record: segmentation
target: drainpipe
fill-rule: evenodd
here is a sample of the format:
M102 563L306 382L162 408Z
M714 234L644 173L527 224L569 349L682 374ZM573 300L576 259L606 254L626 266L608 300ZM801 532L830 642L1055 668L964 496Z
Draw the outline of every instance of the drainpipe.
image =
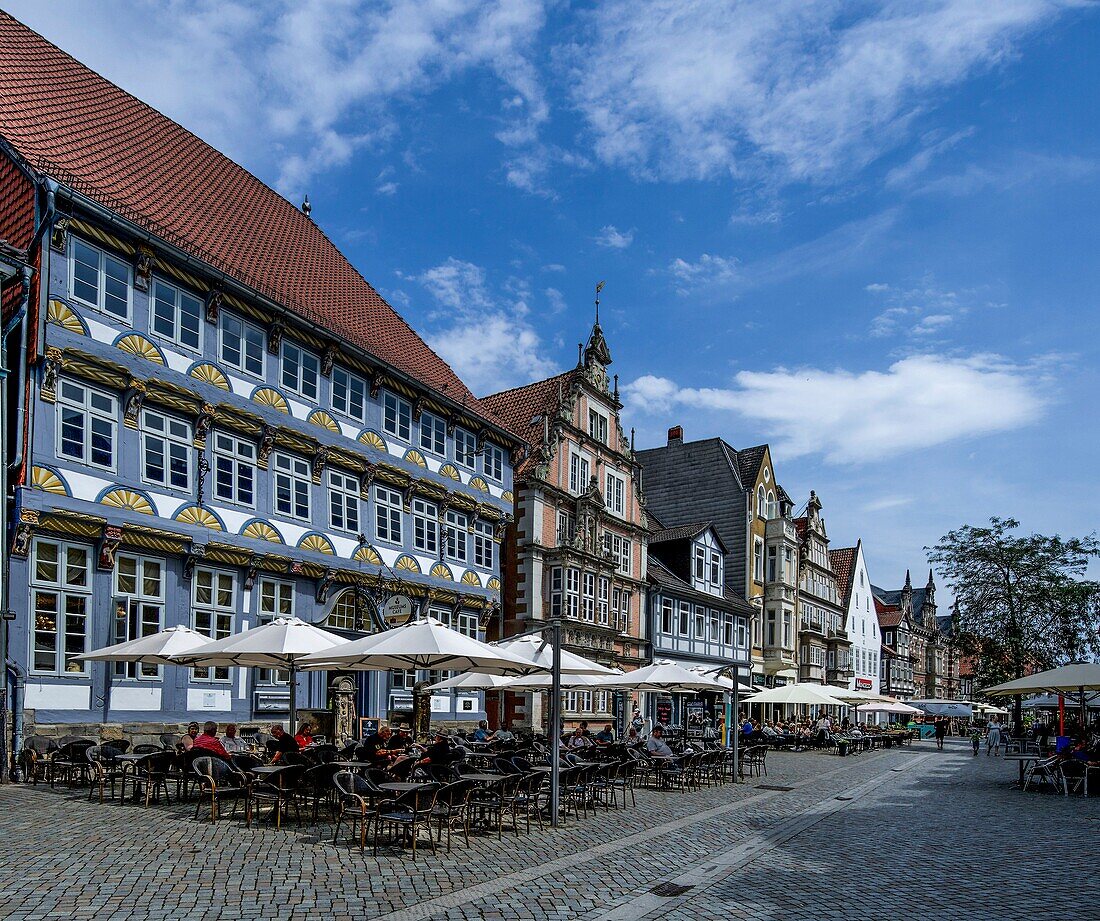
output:
M12 690L12 750L14 756L22 751L23 745L24 713L23 701L27 674L26 670L12 658L7 658L6 663L7 671L11 678ZM13 757L10 774L10 779L15 782L20 782L24 779L18 757ZM1 628L6 636L7 623L6 619Z

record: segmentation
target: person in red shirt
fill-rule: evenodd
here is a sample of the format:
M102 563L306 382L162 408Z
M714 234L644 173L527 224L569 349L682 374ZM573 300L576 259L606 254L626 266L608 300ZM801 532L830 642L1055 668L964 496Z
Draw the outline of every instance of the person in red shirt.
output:
M204 724L202 733L195 737L191 749L207 751L220 757L227 761L231 760L229 755L217 737L217 724L212 721L208 721Z
M300 723L298 731L295 738L300 748L304 748L312 743L312 736L313 726L311 722L307 720Z

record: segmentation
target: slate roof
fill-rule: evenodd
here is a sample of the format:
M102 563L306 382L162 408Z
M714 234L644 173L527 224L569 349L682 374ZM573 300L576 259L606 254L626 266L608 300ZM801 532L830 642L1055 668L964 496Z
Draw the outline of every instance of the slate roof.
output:
M829 549L829 556L830 566L836 577L838 592L840 596L842 605L847 609L850 599L858 552L858 547L847 548Z
M738 467L742 483L750 486L755 483L758 477L760 468L766 453L767 445L760 445L753 447L737 450L736 454Z
M186 129L97 74L6 13L0 12L0 134L34 171L45 174L305 318L487 419L486 411L450 367L410 327L348 261L310 218L251 174Z
M689 583L671 571L666 565L650 553L647 562L647 580L653 584L664 587L679 594L705 603L714 604L718 599L713 595L697 590ZM721 599L737 613L752 615L756 613L755 608L743 598L731 591L725 590Z
M651 534L649 538L649 544L683 540L692 540L711 527L710 521L703 521L662 529Z
M903 590L885 590L872 584L872 591L876 597L880 599L887 608L900 608ZM914 617L919 619L926 595L926 588L912 588L912 612Z

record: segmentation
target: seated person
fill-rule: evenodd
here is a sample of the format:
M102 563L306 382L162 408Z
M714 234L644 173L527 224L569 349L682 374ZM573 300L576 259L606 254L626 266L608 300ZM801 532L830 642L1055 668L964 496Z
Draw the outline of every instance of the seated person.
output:
M589 729L589 725L587 721L581 720L578 727L583 735L587 738L591 738L592 735Z
M391 762L397 753L397 746L391 743L392 731L388 726L380 727L378 732L365 739L359 750L359 757L374 767L388 770Z
M192 748L194 741L200 733L200 728L198 722L192 722L188 724L186 733L182 736L176 747L178 751L183 752L189 751Z
M285 731L281 724L274 724L271 729L272 738L267 745L268 751L272 753L271 764L291 764L297 762L300 748L296 738Z
M574 750L587 748L592 746L593 742L584 732L579 726L573 732L568 738L567 743L568 748Z
M594 738L597 744L602 745L610 744L614 741L615 737L612 724L606 724L604 728L597 733Z
M742 736L747 740L754 733L754 725L751 718L746 718L741 727Z
M204 723L203 732L194 738L190 751L201 750L218 756L227 761L231 760L229 754L217 737L217 724L211 720Z
M298 731L295 736L300 748L304 748L312 743L313 727L312 721L305 720L300 723Z
M248 743L238 735L238 727L236 723L228 723L225 729L225 734L221 744L225 750L229 755L244 753L248 752L249 748Z
M648 740L646 742L646 750L650 757L667 760L674 760L676 756L665 742L663 738L663 730L658 726L653 729Z
M460 756L451 746L447 734L442 730L437 730L434 734L433 742L424 750L423 755L415 764L422 766L448 766Z
M639 729L632 725L628 729L626 740L626 744L629 746L633 746L642 742L641 737L639 733Z
M490 741L492 736L488 729L488 724L486 720L481 720L473 734L473 741L479 743L486 743Z

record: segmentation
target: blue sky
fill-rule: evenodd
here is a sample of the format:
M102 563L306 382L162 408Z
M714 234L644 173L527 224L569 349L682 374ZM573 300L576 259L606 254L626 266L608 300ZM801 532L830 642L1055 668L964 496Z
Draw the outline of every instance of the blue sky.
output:
M1030 0L682 3L429 0L425 2L173 3L130 0L3 4L72 54L219 147L297 203L308 192L315 219L363 272L481 394L567 368L591 323L593 286L605 279L602 318L639 446L659 444L668 425L682 423L689 439L721 435L738 447L770 441L779 478L799 504L816 488L836 547L864 539L873 581L890 586L924 565L923 547L952 527L996 515L1020 517L1028 529L1081 535L1096 526L1098 355L1100 140L1097 9L1089 2Z

